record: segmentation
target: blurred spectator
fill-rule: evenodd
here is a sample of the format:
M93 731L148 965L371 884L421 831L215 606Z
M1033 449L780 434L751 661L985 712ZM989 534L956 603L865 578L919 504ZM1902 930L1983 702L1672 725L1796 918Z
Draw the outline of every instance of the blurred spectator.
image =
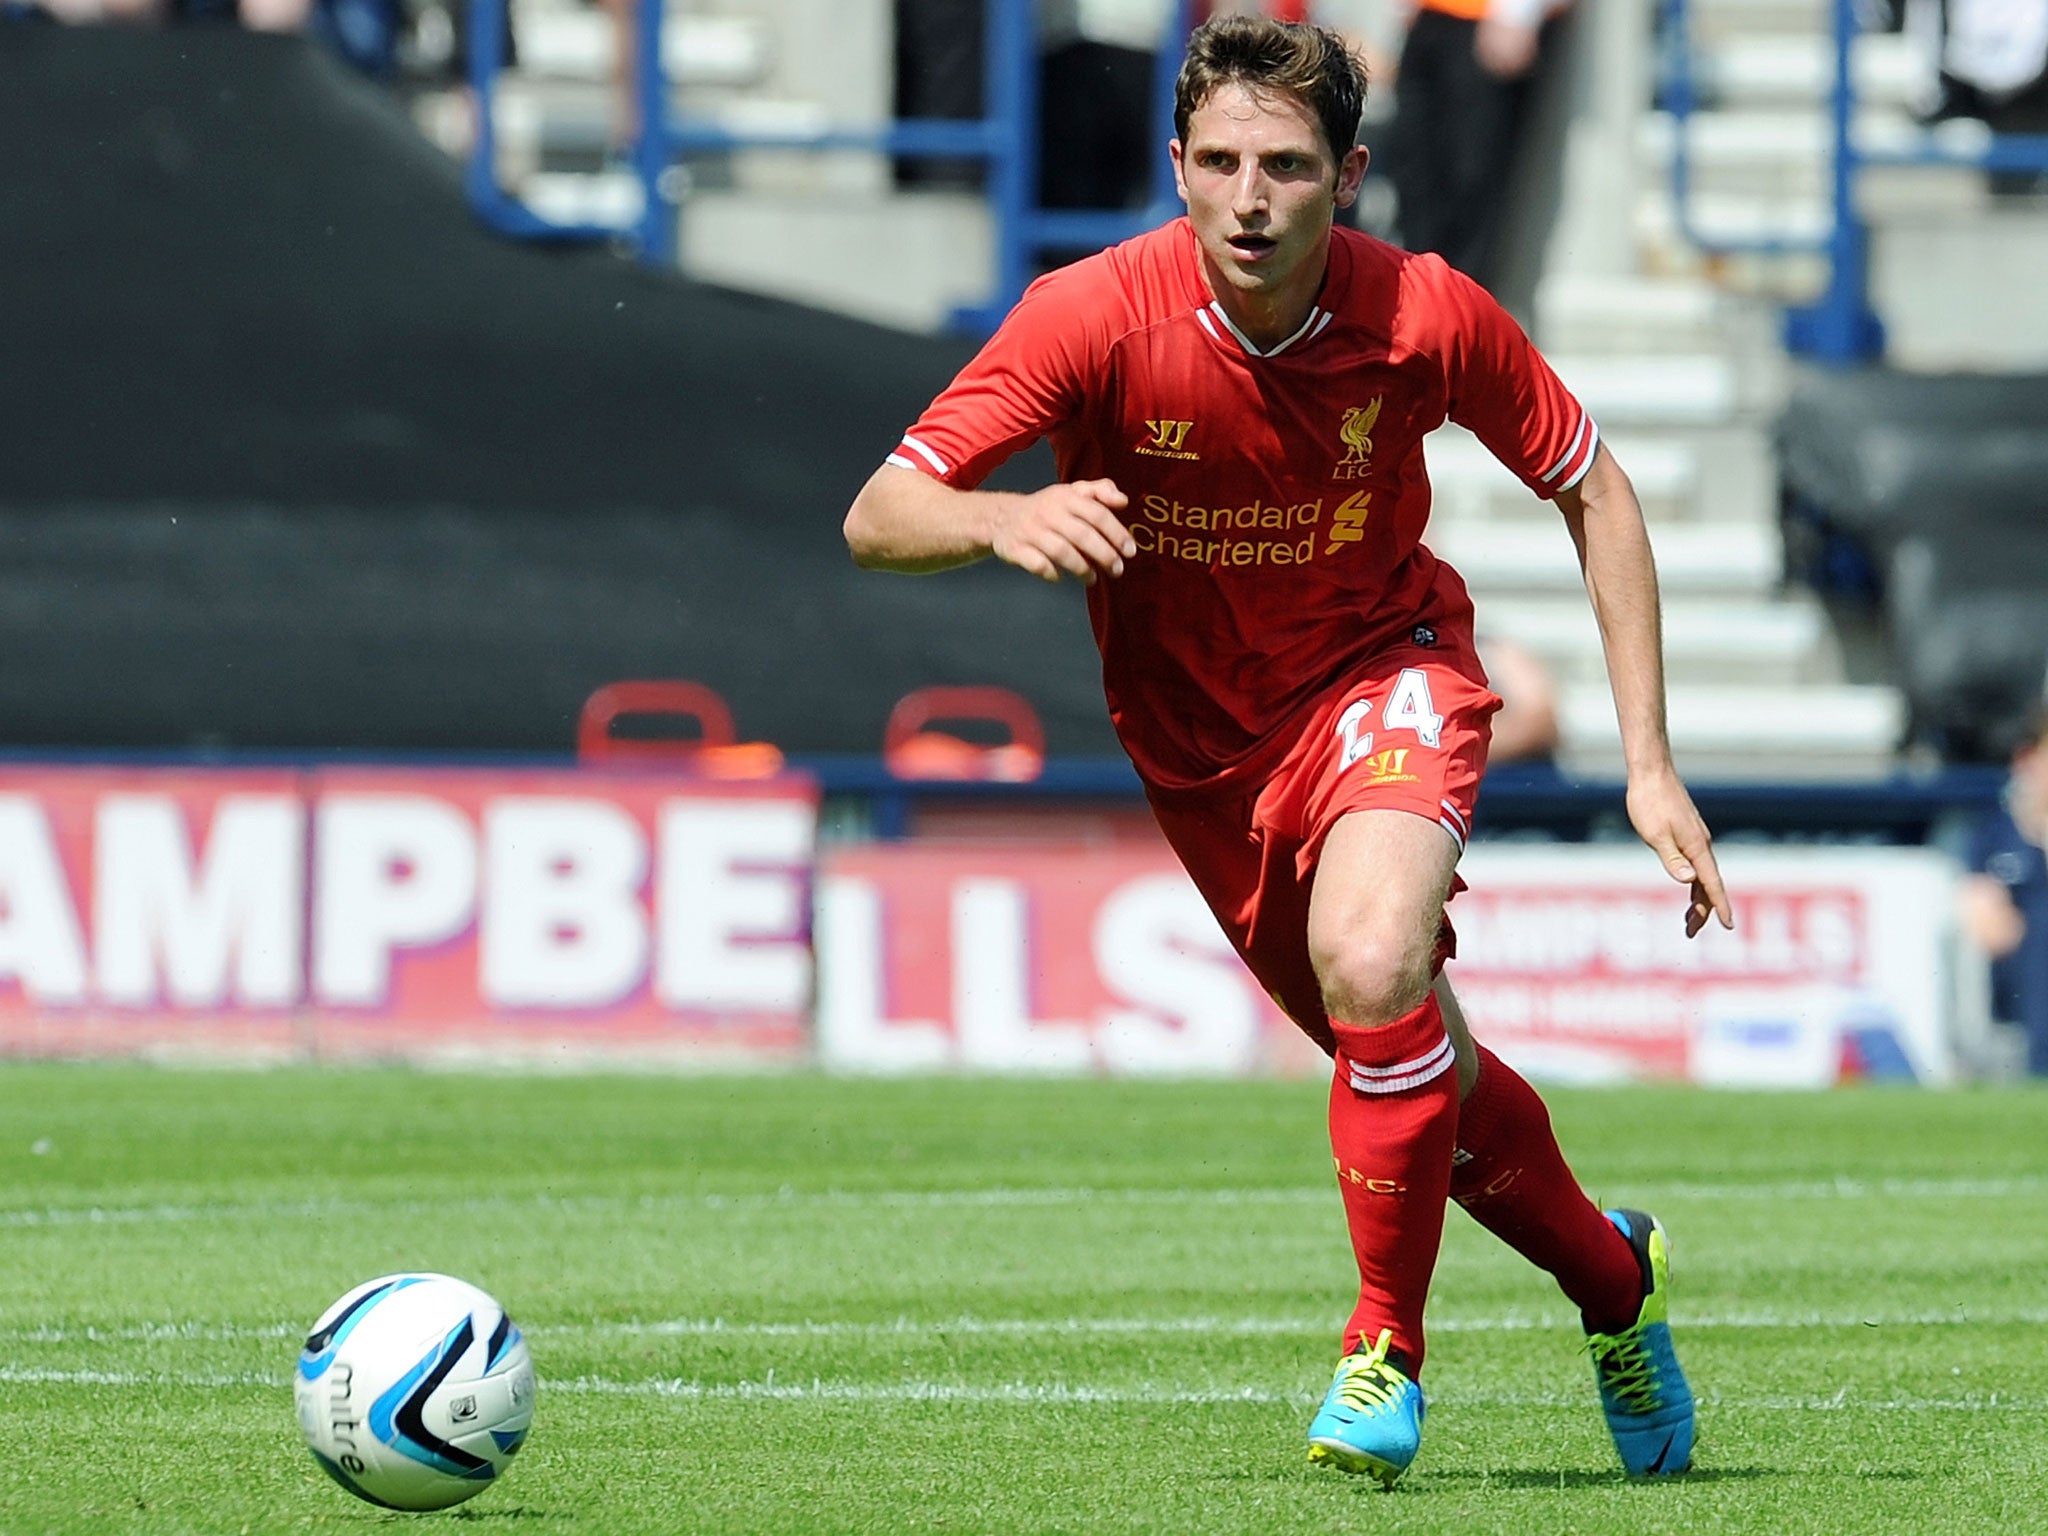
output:
M1175 0L1039 0L1042 64L1040 201L1045 207L1110 209L1139 206L1145 201L1158 148L1155 133L1155 63Z
M1388 135L1387 169L1397 193L1399 242L1408 250L1433 252L1492 291L1498 288L1502 253L1497 246L1516 159L1535 92L1563 54L1559 23L1570 0L1419 0L1402 46L1395 83L1395 116Z
M2012 755L2002 806L1985 816L1972 833L1960 901L1964 929L1993 960L1993 1012L2000 1021L2020 1026L2025 1036L2029 1072L2048 1076L2048 854L2048 703L2031 712Z
M1154 168L1155 55L1179 0L1037 0L1041 60L1040 141L1040 205L1061 208L1115 208L1141 205ZM984 112L985 5L964 0L895 0L895 113L899 118L976 119ZM978 187L984 174L980 161L919 157L900 160L896 177L901 184Z
M2024 135L2048 134L2048 0L1906 0L1903 24L1924 57L1927 76L1935 82L1932 99L1920 103L1926 119L1976 118L1998 133ZM2026 192L2048 188L2048 176L2032 170L2004 170L1992 173L1989 184L1996 193Z
M1539 761L1552 759L1560 743L1556 684L1542 659L1518 643L1499 636L1481 634L1475 641L1491 687L1504 703L1492 720L1488 762Z
M2048 0L1907 0L1903 27L1938 73L1940 94L1927 115L1979 117L2008 132L2038 131L2048 90Z
M308 33L328 45L347 62L366 73L385 79L395 72L398 38L404 20L399 0L37 0L32 8L62 23L83 25L100 23L158 25L229 22L253 31L276 33Z

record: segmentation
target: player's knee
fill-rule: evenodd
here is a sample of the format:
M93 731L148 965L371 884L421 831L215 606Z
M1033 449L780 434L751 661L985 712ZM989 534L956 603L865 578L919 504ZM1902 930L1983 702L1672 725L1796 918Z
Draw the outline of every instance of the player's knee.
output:
M1333 936L1318 944L1312 935L1311 953L1330 1017L1366 1029L1394 1021L1418 1006L1430 990L1430 950L1397 934L1367 932Z

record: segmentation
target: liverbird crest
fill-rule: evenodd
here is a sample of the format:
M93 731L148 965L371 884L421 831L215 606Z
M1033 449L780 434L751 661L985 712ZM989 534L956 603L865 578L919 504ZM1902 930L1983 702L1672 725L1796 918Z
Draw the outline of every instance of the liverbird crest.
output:
M1383 397L1375 397L1367 406L1347 408L1338 433L1347 447L1346 462L1356 462L1369 456L1373 446L1371 434L1382 409Z

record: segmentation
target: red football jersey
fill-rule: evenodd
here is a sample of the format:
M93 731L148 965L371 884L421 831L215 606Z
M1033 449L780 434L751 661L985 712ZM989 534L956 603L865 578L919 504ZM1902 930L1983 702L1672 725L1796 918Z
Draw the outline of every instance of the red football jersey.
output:
M966 489L1041 436L1051 438L1062 480L1110 478L1131 498L1123 517L1139 549L1121 577L1097 580L1088 600L1114 726L1143 778L1169 790L1251 782L1289 745L1289 726L1375 652L1425 626L1449 642L1470 645L1471 607L1461 579L1421 544L1431 505L1421 440L1448 418L1469 428L1540 497L1553 497L1586 474L1598 442L1596 427L1513 321L1482 288L1431 255L1412 255L1349 229L1334 230L1324 287L1301 329L1263 354L1236 330L1207 289L1192 228L1184 218L1038 280L978 355L905 436L889 461Z

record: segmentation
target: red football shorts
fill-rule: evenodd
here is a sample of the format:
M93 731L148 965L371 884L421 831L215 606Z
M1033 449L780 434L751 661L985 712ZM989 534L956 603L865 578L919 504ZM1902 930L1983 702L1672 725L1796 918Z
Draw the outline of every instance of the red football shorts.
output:
M1329 692L1315 708L1278 769L1264 785L1235 792L1148 791L1154 812L1164 833L1239 953L1279 1006L1328 1052L1336 1050L1306 942L1309 901L1318 854L1333 825L1347 813L1372 809L1402 810L1438 823L1462 850L1468 834L1487 754L1491 718L1501 705L1470 648L1447 643L1437 648L1405 647L1387 652L1368 670ZM1447 916L1438 943L1437 965L1454 953L1455 939ZM1447 899L1463 886L1455 877Z

